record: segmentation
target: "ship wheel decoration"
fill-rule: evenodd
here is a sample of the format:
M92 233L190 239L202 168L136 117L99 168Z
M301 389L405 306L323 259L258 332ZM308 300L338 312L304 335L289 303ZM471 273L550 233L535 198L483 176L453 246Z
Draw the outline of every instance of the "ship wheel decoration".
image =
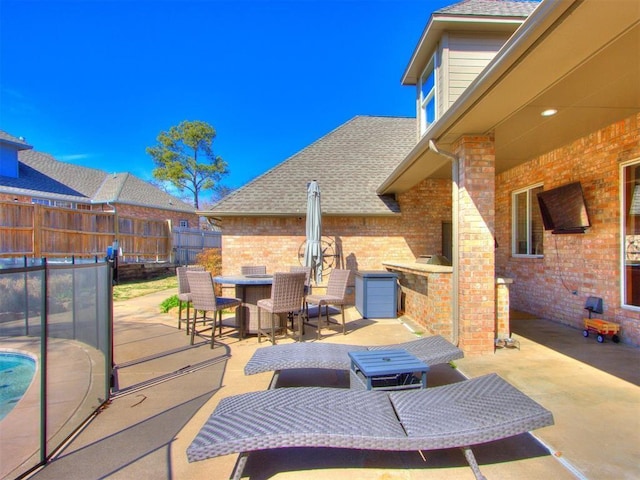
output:
M323 263L322 274L323 278L330 273L332 269L336 267L339 256L336 250L334 241L329 237L322 236L321 241L321 245L323 257ZM298 254L300 265L304 265L304 257L306 245L306 240L301 243Z

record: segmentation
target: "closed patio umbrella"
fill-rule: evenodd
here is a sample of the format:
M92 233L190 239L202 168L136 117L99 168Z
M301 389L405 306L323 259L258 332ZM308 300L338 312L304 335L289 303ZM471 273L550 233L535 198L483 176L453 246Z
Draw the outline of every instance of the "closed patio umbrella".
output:
M316 284L321 283L322 277L322 267L323 261L321 241L321 233L322 227L320 189L317 182L314 180L307 185L307 205L306 228L306 244L304 258L304 265L312 268Z

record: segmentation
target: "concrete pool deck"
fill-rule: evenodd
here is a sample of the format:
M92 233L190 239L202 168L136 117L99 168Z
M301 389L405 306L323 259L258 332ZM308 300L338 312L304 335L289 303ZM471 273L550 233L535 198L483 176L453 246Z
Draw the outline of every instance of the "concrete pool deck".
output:
M178 330L175 314L158 313L159 302L174 292L168 291L114 304L116 351L120 389L109 404L45 467L32 476L38 479L145 478L181 480L229 478L238 455L231 455L193 463L186 462L186 449L221 397L268 388L271 374L244 376L243 367L256 349L270 344L259 344L254 336L240 341L234 335L223 337L212 351L204 338L192 348L183 330ZM455 361L457 370L443 364L430 371L429 384L445 383L461 374L470 378L494 371L553 412L556 424L528 434L473 448L481 469L488 478L538 479L603 478L630 479L640 477L637 459L640 452L640 349L609 342L600 345L592 338L583 338L579 330L516 314L512 324L521 349L498 349L494 354ZM282 449L251 454L243 478L260 479L319 479L323 478L394 479L427 479L474 478L459 450L426 452L426 462L415 452L394 453L324 449ZM365 344L389 344L415 339L417 327L402 319L364 320L353 307L347 310L348 335L328 333L322 342ZM345 380L339 372L294 372L280 381L292 383L308 382L338 386ZM314 341L314 333L308 328L306 341Z

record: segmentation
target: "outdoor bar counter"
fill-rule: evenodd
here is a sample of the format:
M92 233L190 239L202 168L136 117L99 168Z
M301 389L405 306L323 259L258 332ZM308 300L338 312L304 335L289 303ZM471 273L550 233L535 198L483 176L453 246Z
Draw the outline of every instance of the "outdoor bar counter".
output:
M442 335L446 338L451 338L451 299L453 266L419 263L381 262L387 271L398 273L399 293L398 308L402 313L427 329L430 333ZM510 336L509 316L509 289L512 279L497 277L496 282L496 338L502 338Z

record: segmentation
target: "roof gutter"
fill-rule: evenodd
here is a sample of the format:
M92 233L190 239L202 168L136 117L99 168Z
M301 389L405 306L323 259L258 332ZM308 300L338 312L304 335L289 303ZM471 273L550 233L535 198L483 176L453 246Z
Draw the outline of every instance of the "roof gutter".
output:
M379 195L395 193L391 190L395 181L401 176L429 150L429 142L433 139L439 139L464 118L465 114L475 106L487 92L494 88L498 81L514 67L522 57L558 19L564 15L567 10L577 3L581 3L585 0L544 0L534 11L505 44L499 53L465 90L449 109L435 122L431 126L413 149L376 191ZM415 179L417 183L424 179Z
M433 139L429 139L428 146L431 151L450 160L452 169L452 235L452 282L451 311L452 335L451 342L458 347L459 341L459 303L458 299L459 293L459 258L458 223L456 220L459 214L458 191L459 158L451 152L440 150Z

